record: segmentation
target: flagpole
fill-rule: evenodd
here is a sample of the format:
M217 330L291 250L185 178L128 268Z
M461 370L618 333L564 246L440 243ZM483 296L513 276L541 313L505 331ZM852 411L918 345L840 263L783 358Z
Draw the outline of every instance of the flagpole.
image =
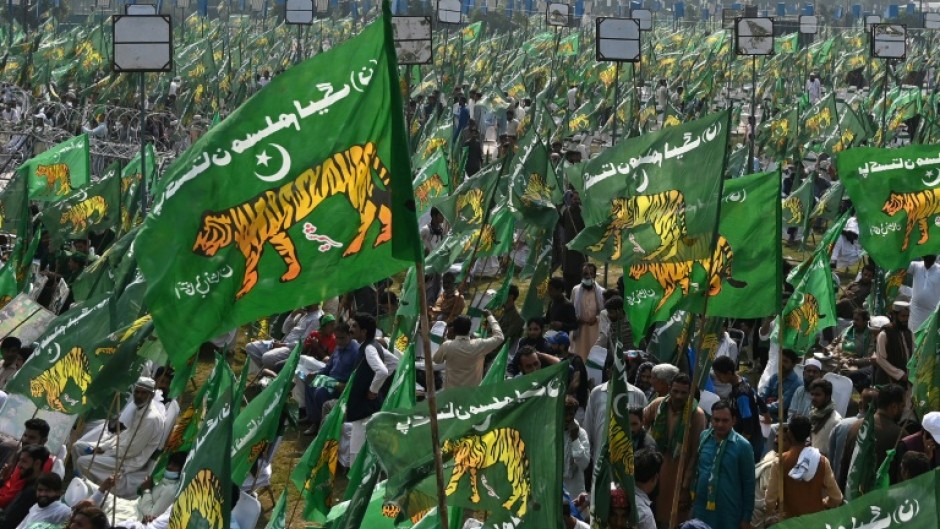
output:
M90 469L93 465L97 455L97 450L103 438L104 432L107 430L109 418L116 408L119 410L120 406L120 392L116 392L108 413L108 418L106 418L101 431L97 442L93 451L91 460L89 464ZM117 428L119 431L119 424ZM75 463L77 467L77 461Z
M683 412L684 425L686 429L680 443L680 457L677 469L676 481L673 492L670 520L669 527L675 527L679 521L677 519L684 472L691 446L690 439L694 396L699 388L698 382L699 378L693 371L694 367L690 364L689 369L693 374L689 397L686 402ZM697 338L695 348L696 355L700 355L705 333L705 322L711 289L707 288L704 294L701 329ZM718 209L710 246L710 255L714 253L718 244L719 234L719 224L717 220L720 215L721 202L720 198L723 193L725 179L719 179L718 202ZM692 337L690 329L683 341L685 342L679 350L679 355L683 354ZM710 259L707 277L712 278L717 259ZM727 165L727 152L723 156L722 175ZM725 125L726 130L730 130L730 112Z
M439 431L437 413L437 406L433 367L430 348L430 342L428 308L425 279L424 263L423 258L417 260L415 264L420 313L420 331L424 354L425 374L425 391L429 414L429 422L437 485L438 505L438 510L442 529L448 527L447 509Z

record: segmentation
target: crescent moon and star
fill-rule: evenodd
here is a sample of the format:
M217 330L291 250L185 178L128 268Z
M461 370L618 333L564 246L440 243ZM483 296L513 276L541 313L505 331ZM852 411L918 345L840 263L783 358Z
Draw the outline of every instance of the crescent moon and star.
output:
M621 398L628 398L626 394L622 393L614 397L612 404L613 410L617 418L623 418L623 413L622 415L621 410L627 407L621 408L618 403Z
M929 177L933 176L933 171L927 171L923 180L924 185L931 187L937 186L940 182L940 171L937 171L937 176L934 180L930 181L931 182L926 181L926 177Z
M271 143L270 146L274 147L279 153L282 159L282 164L278 171L269 175L263 175L256 172L254 174L257 178L265 182L276 182L281 180L289 174L291 167L291 160L289 152L279 144ZM273 157L268 154L266 149L259 154L255 155L257 160L257 164L268 168Z

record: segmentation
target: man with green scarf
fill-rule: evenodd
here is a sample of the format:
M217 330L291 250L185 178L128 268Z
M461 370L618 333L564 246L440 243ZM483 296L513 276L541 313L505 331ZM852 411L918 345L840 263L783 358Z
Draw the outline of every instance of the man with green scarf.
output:
M753 450L749 442L742 436L733 430L734 418L729 404L724 400L713 405L711 427L701 434L697 470L694 486L694 517L705 522L713 529L749 529L755 502L755 466Z
M701 432L705 429L706 421L704 412L693 403L690 416L686 417L684 413L686 404L690 397L691 381L687 374L680 373L672 380L669 395L655 399L644 409L644 421L663 456L660 478L659 491L654 512L658 528L664 529L669 526L675 487L678 479L681 484L677 520L682 521L689 518L688 514L691 506L690 488L698 452L698 443ZM679 465L682 449L688 450L684 468L680 469Z

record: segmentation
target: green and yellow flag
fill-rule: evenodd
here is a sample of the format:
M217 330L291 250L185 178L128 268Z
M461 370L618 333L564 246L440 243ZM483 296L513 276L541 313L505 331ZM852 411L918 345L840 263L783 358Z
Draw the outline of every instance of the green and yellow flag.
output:
M807 350L816 340L818 333L825 328L836 325L834 288L828 253L822 249L816 251L810 259L792 279L790 283L794 286L794 290L782 312L783 324L783 346L801 353Z
M89 143L87 134L82 134L59 144L43 152L26 162L18 168L18 172L26 176L28 184L28 192L30 200L53 201L61 199L87 184L89 179Z
M136 241L142 247L156 250L138 254L140 268L147 281L147 303L162 341L173 344L171 363L180 367L204 340L257 318L338 295L401 271L423 255L417 229L410 165L389 13L359 35L278 75L260 92L196 142L166 171L154 190L153 206ZM263 225L278 229L259 229Z

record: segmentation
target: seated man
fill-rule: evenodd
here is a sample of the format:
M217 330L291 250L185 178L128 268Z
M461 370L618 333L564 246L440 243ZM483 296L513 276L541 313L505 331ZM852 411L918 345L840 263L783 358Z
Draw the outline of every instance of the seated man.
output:
M32 506L36 503L38 479L49 459L49 452L45 447L37 445L28 445L23 447L18 456L16 465L17 475L20 482L18 490L14 497L3 507L3 511L0 515L0 529L15 529L27 515Z
M97 444L80 440L73 445L73 460L77 471L95 483L100 484L110 476L117 475L114 493L121 498L133 498L147 473L142 471L149 462L151 457L158 448L164 429L164 415L153 401L155 386L154 380L147 377L141 377L134 388L133 395L134 408L128 417L122 418L123 430L120 434L105 432Z
M72 512L68 505L60 501L63 491L62 477L52 473L44 473L38 477L36 489L36 502L29 510L25 518L17 525L15 529L29 529L35 524L63 525L71 516Z
M189 452L176 452L169 456L162 478L158 484L154 485L152 478L148 476L138 490L139 496L136 502L136 509L137 519L146 523L154 520L170 508L175 500L179 489L181 472ZM98 505L102 505L114 484L114 478L108 477L102 483L92 496L91 501Z
M319 328L319 318L323 315L317 303L294 311L287 317L282 325L282 330L286 333L281 340L261 340L252 342L246 345L245 351L255 367L269 369L275 369L278 363L286 359L294 347L311 332Z

